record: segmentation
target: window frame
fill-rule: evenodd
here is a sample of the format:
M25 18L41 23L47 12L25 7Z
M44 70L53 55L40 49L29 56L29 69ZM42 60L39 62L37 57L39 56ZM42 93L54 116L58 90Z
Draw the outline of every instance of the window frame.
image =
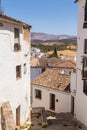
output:
M40 99L41 101L42 97L42 91L38 89L35 89L35 97L36 99Z
M87 54L87 39L85 39L84 42L84 54Z
M27 66L25 62L23 65L23 74L25 75L27 72Z
M16 78L18 81L21 77L21 67L22 69L21 65L17 65L16 68Z
M82 78L83 80L87 79L87 57L83 57L83 63L82 74Z
M83 92L87 97L87 80L83 80Z
M15 52L20 51L21 51L20 38L20 29L18 28L14 28L14 50Z

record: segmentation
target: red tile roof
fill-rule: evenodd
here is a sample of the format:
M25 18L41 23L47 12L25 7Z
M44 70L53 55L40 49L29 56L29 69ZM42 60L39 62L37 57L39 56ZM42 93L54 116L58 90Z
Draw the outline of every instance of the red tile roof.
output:
M67 89L68 86L69 88L70 82L70 76L64 74L60 74L60 71L57 69L48 69L40 75L35 79L32 81L32 85L33 84L41 86L48 88L55 89L55 90L59 90L63 91Z

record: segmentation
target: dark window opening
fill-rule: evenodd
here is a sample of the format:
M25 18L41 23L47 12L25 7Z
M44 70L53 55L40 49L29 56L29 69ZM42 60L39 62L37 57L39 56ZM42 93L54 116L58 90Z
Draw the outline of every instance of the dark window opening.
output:
M0 27L3 27L3 24L4 23L0 22Z
M16 79L20 79L21 77L21 65L17 66L16 67Z
M18 28L14 28L14 38L15 42L14 40L15 43L19 43L19 29Z
M87 39L85 39L84 48L84 54L87 54Z
M20 51L21 49L21 45L17 43L15 43L14 46L14 51Z
M45 70L45 68L42 68L42 74Z
M83 91L87 96L87 80L84 80L83 83Z
M35 89L35 98L41 99L41 90L39 90Z
M87 0L86 0L84 12L85 12L84 17L84 24L83 28L87 28Z
M14 28L14 51L20 51L21 49L21 47L19 41L19 29L18 28Z
M87 57L83 57L83 66L82 75L82 79L87 79Z

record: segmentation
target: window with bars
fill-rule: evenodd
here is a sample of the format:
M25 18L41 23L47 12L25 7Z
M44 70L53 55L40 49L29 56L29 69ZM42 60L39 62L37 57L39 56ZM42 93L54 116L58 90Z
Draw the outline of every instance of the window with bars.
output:
M20 43L19 40L19 29L18 28L14 28L14 51L20 51L21 49Z

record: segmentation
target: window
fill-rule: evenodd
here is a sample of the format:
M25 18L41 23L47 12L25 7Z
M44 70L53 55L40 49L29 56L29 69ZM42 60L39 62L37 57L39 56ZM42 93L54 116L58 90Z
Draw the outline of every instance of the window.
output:
M85 11L84 18L84 26L82 27L87 28L87 0L86 0L85 7L84 13Z
M87 96L87 80L84 80L83 83L83 91Z
M47 69L43 68L42 68L42 73Z
M39 90L35 89L35 98L41 99L41 90Z
M87 79L87 57L83 57L83 68L82 75L82 79Z
M3 27L3 24L4 23L0 22L0 27Z
M21 65L17 66L16 67L16 78L17 80L21 78Z
M84 48L84 53L87 54L87 39L85 39Z
M27 69L26 62L23 66L24 70L24 74L28 73L27 72Z
M14 28L14 41L15 43L19 43L19 29L18 28Z
M17 51L21 50L21 47L19 43L19 29L18 28L14 28L14 50Z

